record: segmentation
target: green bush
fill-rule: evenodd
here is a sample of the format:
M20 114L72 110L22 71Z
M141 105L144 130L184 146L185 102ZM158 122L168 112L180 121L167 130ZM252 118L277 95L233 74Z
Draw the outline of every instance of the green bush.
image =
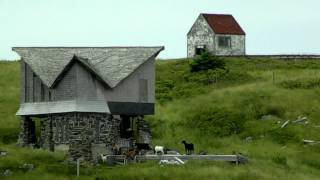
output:
M195 72L211 70L220 69L225 69L225 63L224 59L214 56L208 51L204 51L200 56L196 56L193 60L190 65L191 69L191 72Z

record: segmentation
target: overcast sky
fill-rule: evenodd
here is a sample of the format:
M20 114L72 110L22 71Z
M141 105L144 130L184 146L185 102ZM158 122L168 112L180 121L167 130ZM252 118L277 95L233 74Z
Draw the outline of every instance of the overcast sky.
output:
M320 54L320 14L319 10L320 0L269 0L265 1L251 0L154 0L46 0L0 0L0 59L15 59L20 58L10 48L14 46L151 46L164 45L166 49L160 54L160 58L175 58L186 57L186 35L199 13L233 14L246 33L246 46L247 54L276 54L283 53L294 54L307 53Z

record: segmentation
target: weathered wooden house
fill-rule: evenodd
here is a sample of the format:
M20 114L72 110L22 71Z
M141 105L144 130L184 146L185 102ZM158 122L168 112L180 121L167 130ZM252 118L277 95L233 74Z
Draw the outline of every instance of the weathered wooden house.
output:
M21 132L19 138L19 143L24 146L31 146L38 145L42 148L46 148L51 150L58 149L68 150L70 155L73 160L80 157L90 160L100 153L109 153L111 147L117 144L128 147L134 143L151 144L151 134L142 116L154 114L155 90L155 58L165 47L16 47L12 49L21 56L21 103L17 115L21 116ZM40 135L36 135L35 121L40 121Z
M245 55L245 33L241 27L237 22L232 15L218 14L200 14L188 33L187 36L187 57L193 57L202 53L206 49L215 55L227 56L238 55Z

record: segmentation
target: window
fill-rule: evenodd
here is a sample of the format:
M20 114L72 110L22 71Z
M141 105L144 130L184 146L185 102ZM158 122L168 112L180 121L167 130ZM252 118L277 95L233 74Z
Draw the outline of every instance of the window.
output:
M139 79L139 98L140 102L148 102L148 80L146 79Z
M218 46L221 47L227 47L227 48L231 47L231 37L227 36L221 36L219 37L218 38Z
M205 45L198 45L197 47L196 45L195 51L195 55L200 55L205 51L206 47Z

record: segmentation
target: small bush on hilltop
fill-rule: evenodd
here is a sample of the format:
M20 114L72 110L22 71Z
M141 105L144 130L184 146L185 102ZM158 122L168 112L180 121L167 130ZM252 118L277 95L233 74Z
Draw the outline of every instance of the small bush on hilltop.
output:
M199 56L195 57L191 63L190 65L191 69L191 72L196 72L212 70L221 69L225 69L225 63L224 59L220 58L216 56L213 56L210 52L206 50Z

